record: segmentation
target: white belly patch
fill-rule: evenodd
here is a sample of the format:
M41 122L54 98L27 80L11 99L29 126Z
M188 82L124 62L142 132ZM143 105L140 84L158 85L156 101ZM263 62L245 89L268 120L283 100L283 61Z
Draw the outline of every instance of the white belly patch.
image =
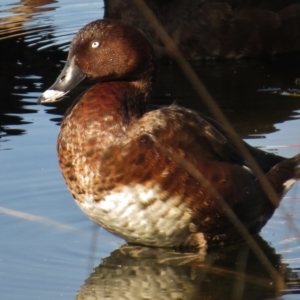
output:
M179 197L172 197L164 201L157 199L162 193L157 185L147 189L142 185L138 185L125 186L117 192L109 194L100 201L95 203L93 195L84 195L82 202L76 201L79 207L94 221L112 233L117 235L131 242L157 246L162 246L181 245L190 233L189 227L191 223L191 210L183 203Z

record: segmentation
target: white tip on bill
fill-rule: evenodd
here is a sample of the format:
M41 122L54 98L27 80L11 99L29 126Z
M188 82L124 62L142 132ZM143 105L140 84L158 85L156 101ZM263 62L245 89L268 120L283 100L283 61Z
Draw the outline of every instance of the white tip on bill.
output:
M57 101L59 98L63 97L66 93L66 92L55 90L48 89L50 90L46 90L41 96L39 100L40 103L48 103Z

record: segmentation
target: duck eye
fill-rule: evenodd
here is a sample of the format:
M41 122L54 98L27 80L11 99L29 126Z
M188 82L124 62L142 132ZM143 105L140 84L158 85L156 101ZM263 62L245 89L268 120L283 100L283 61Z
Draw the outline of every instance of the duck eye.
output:
M98 47L100 43L96 41L94 41L91 46L93 47L91 48L97 48Z

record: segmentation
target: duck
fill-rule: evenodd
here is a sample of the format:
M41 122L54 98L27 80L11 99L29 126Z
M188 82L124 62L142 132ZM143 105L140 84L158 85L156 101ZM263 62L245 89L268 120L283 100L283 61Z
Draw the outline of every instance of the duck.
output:
M189 60L228 59L236 59L244 57L256 57L300 50L300 0L294 0L238 0L189 0L185 1L175 0L143 0L150 9L154 15L177 45L182 54ZM136 4L136 0L104 0L104 17L121 21L142 31L148 38L154 46L157 57L164 58L173 58L159 38Z
M174 104L151 111L147 111L155 78L155 55L152 45L142 32L116 20L101 19L92 22L80 29L71 42L66 64L54 84L39 97L38 103L45 104L56 102L64 98L66 94L86 78L93 83L83 94L78 97L67 111L61 123L57 146L59 164L68 188L80 209L93 221L111 233L131 243L157 247L206 247L220 243L233 242L240 239L240 235L216 200L220 196L237 217L250 234L257 234L271 217L277 206L272 204L247 162L231 142L226 133L217 122L195 111ZM295 182L300 179L300 154L289 159L257 149L245 143L280 199ZM206 178L210 185L217 193L212 193L206 184L200 181L181 164L178 157L191 164Z

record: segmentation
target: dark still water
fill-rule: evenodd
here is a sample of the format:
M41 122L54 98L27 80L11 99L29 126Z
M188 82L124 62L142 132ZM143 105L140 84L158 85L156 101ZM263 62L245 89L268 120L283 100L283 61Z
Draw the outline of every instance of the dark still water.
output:
M61 118L74 95L80 93L79 89L68 96L70 100L53 106L40 106L36 104L38 96L53 83L63 66L70 40L76 31L90 21L102 17L104 12L102 1L63 0L59 1L20 1L2 0L0 6L0 51L1 55L0 82L0 299L143 299L275 299L300 299L300 183L296 184L284 199L280 207L256 240L258 244L268 258L272 267L282 275L284 282L279 283L271 276L262 262L243 244L211 250L208 254L201 253L196 257L190 253L178 253L161 249L122 246L124 241L95 226L76 206L66 187L58 167L56 152L56 139ZM300 76L300 62L299 53L270 58L220 62L208 62L195 65L197 72L224 112L241 136L253 145L289 158L300 152L300 98L270 93L269 89L284 90L297 88L294 83L296 78ZM152 105L165 105L173 102L209 113L174 64L163 63L159 66L158 79Z

